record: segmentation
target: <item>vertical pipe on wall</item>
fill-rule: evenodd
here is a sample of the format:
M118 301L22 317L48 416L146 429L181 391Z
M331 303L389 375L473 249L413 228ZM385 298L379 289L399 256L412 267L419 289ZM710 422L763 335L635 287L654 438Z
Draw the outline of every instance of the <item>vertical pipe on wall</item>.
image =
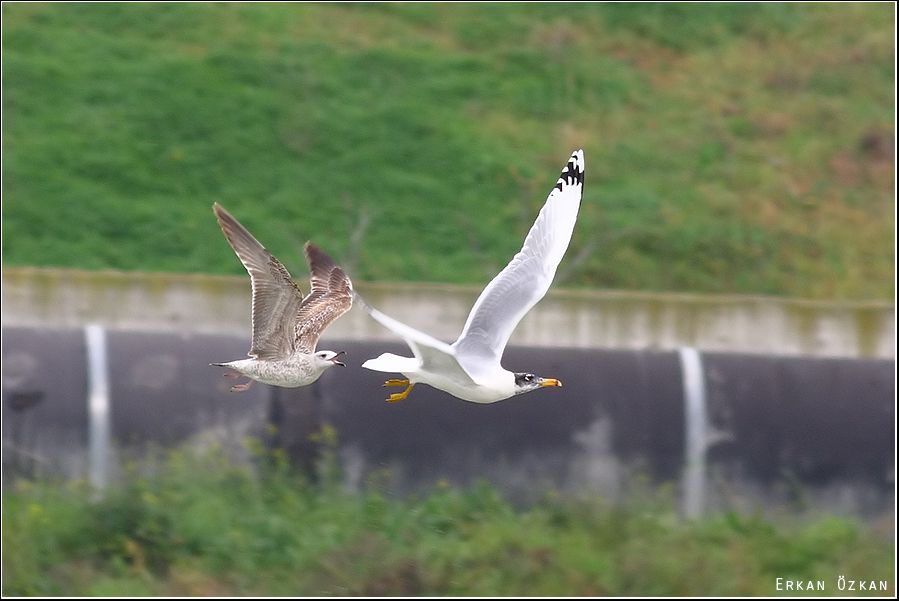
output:
M700 517L704 513L706 481L706 454L708 446L708 430L706 404L706 391L703 365L699 351L692 347L682 347L678 349L682 373L685 420L685 467L683 481L683 511L686 517L692 519Z
M101 492L106 488L109 478L110 414L109 379L106 333L102 326L95 324L89 324L84 327L87 354L88 384L88 435L89 457L89 481L96 491Z

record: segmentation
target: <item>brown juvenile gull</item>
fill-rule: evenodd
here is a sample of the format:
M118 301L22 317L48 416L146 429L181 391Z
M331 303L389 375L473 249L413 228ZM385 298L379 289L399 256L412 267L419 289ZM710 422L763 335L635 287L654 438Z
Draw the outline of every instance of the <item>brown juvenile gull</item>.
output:
M311 272L311 291L305 298L282 263L258 242L254 236L216 202L213 208L223 233L250 276L252 289L252 342L248 358L210 365L232 368L225 375L229 377L247 376L251 380L230 387L233 392L246 391L254 380L267 384L290 388L304 386L315 382L325 370L335 365L346 366L338 359L346 353L315 349L318 339L327 326L351 308L353 298L352 283L343 270L326 254L309 241L305 245L305 256Z
M363 363L362 367L377 371L402 373L407 378L386 380L384 386L405 386L403 392L392 394L387 400L391 403L405 399L417 382L425 383L465 400L477 403L491 403L544 387L562 386L557 379L540 377L530 373L514 373L501 367L501 359L507 342L520 320L548 291L560 262L567 249L573 232L581 199L584 179L584 155L581 149L571 155L519 251L510 262L485 288L475 303L459 338L451 346L396 320L363 303L363 307L377 321L404 339L415 357L403 357L387 353Z

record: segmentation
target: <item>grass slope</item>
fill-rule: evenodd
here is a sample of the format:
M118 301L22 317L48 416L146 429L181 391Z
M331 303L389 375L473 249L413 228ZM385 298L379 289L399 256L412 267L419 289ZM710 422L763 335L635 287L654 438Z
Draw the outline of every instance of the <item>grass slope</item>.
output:
M891 4L638 5L616 4L314 4L169 4L3 4L3 264L237 273L242 271L218 230L209 206L219 200L298 275L302 274L301 244L310 237L350 266L356 279L485 283L518 248L570 150L585 147L588 179L580 219L558 283L568 286L869 298L893 296L893 9Z

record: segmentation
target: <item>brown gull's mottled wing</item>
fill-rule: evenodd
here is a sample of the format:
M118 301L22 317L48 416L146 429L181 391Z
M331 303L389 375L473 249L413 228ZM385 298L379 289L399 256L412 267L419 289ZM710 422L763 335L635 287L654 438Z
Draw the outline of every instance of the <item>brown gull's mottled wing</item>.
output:
M305 254L310 269L311 293L303 300L296 317L296 340L295 347L299 352L310 353L314 352L318 339L327 326L350 309L353 301L352 283L343 270L330 257L311 242L305 244Z
M302 294L283 265L250 234L248 230L216 202L213 208L223 233L250 276L252 288L252 343L248 356L260 359L275 359L287 357L294 351L294 318L302 303Z

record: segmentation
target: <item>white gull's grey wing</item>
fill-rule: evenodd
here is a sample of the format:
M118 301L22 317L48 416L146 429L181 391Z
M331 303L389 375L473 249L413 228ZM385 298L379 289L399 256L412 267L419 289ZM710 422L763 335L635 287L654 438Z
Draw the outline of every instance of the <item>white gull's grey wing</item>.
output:
M250 276L252 289L252 344L248 355L258 359L275 359L287 357L293 350L295 342L295 319L302 302L302 294L283 265L243 226L216 202L213 208L223 233Z
M452 346L390 317L372 307L356 293L356 299L369 315L386 328L403 338L421 364L418 370L439 373L457 379L460 384L474 384L470 376L459 364ZM390 354L385 354L380 357L364 362L363 367L380 371L406 372L410 366L409 359Z
M295 318L295 347L297 351L309 354L314 352L319 338L327 326L351 308L353 299L352 283L343 270L325 253L311 242L307 242L304 250L311 274L310 278L311 288L310 293L303 299Z
M558 266L568 247L574 228L582 195L584 176L584 158L582 150L577 150L571 156L527 236L521 249L510 262L485 288L473 306L460 336L453 345L459 363L475 380L486 377L499 368L503 351L514 329L527 312L544 296L551 284Z

